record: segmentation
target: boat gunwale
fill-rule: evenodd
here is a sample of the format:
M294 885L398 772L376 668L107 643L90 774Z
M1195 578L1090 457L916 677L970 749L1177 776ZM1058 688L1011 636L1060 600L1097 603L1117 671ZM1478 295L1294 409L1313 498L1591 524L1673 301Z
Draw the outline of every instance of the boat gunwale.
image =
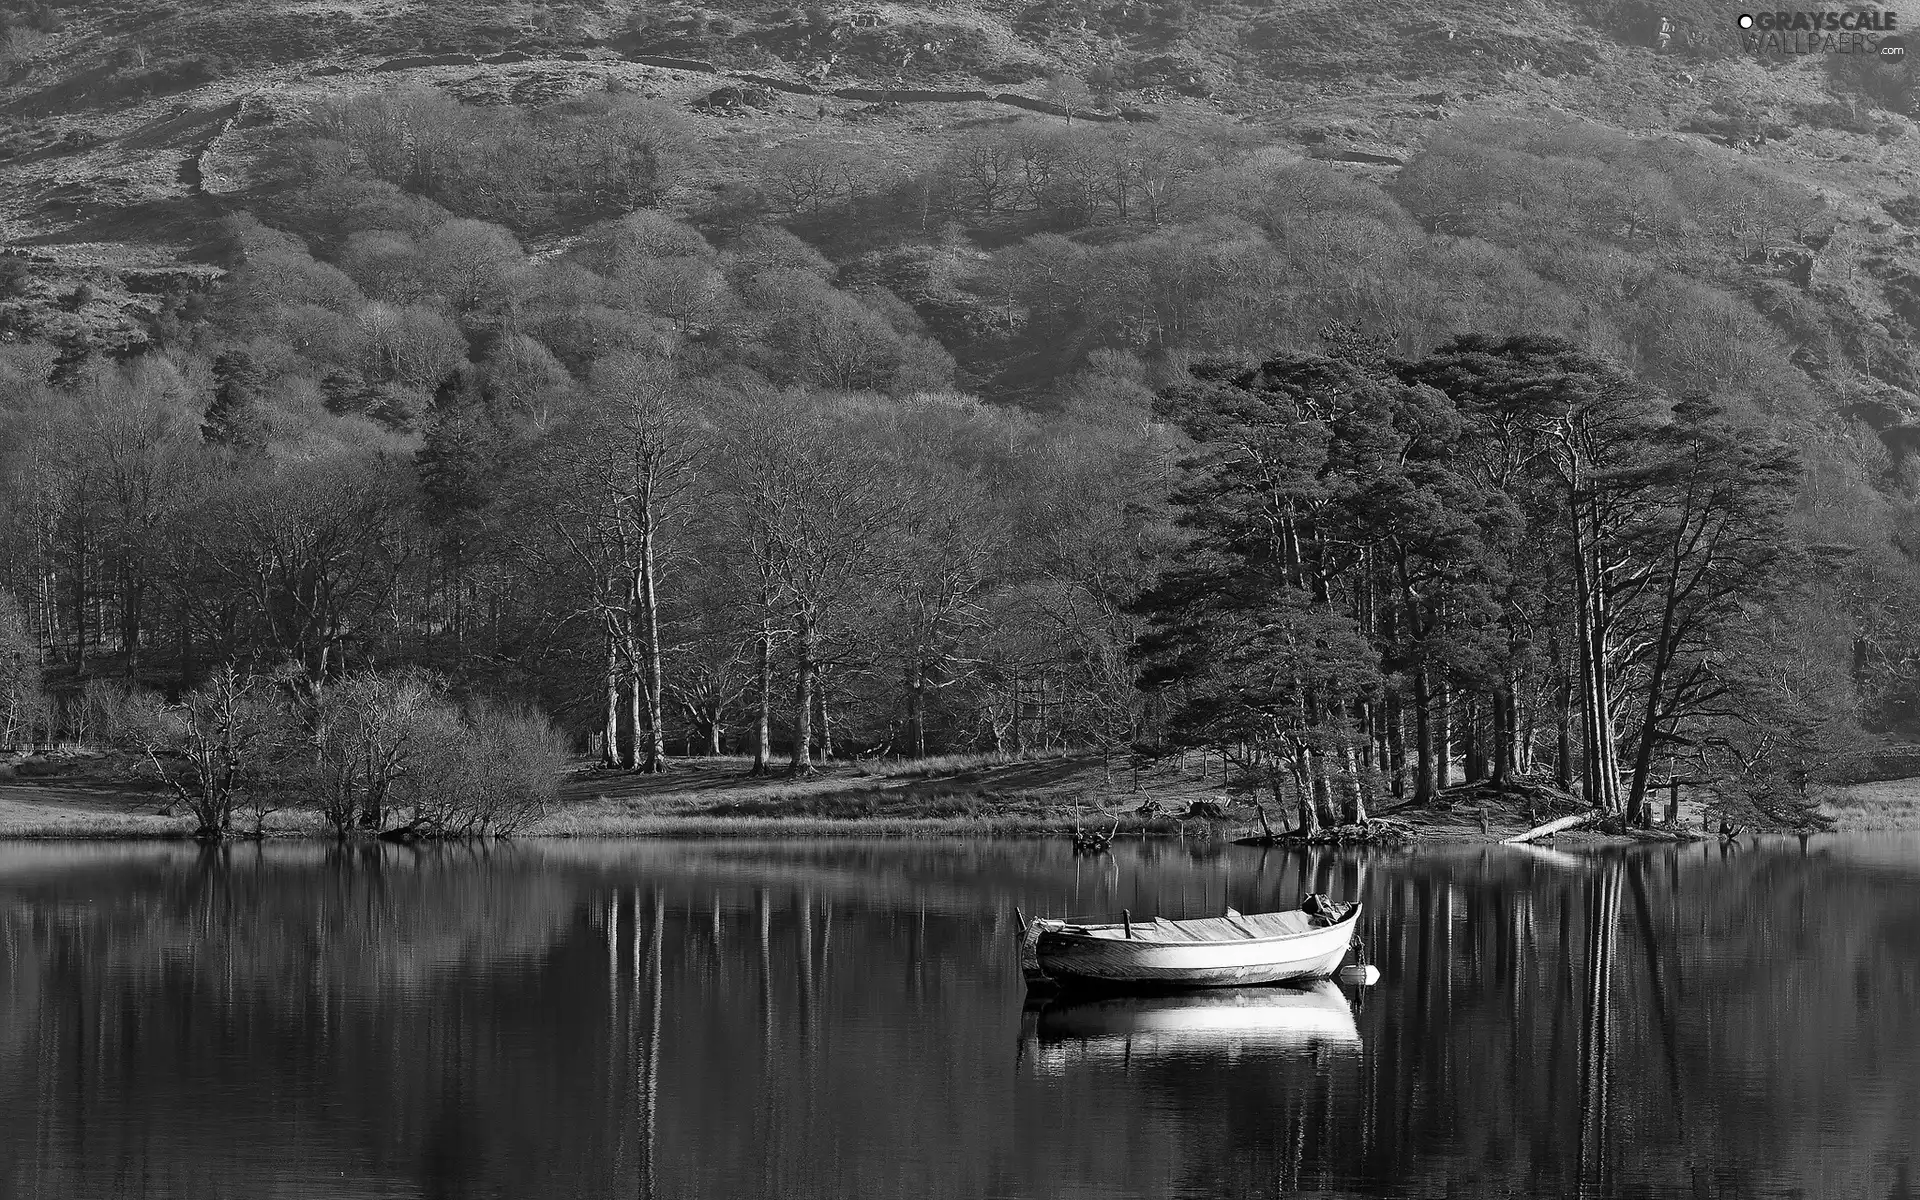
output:
M1294 933L1258 938L1191 940L1167 940L1141 937L1121 938L1101 937L1090 933L1062 928L1047 928L1046 918L1037 918L1040 938L1053 936L1086 943L1168 947L1213 946L1240 946L1282 943L1328 933L1357 921L1363 906L1356 901L1346 916L1330 924ZM1121 929L1125 923L1115 922L1091 927Z

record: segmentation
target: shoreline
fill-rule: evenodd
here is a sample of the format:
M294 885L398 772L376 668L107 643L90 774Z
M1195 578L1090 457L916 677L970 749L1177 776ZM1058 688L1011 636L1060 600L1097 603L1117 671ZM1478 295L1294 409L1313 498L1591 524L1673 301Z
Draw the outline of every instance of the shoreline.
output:
M1227 817L1178 822L1167 819L1115 818L1102 814L1071 818L932 816L821 817L813 816L737 816L579 813L564 809L544 816L528 829L502 836L504 840L531 841L618 840L622 839L683 840L721 838L894 838L1065 839L1084 829L1111 834L1113 840L1229 842L1258 833L1257 825ZM192 841L192 832L185 819L105 812L50 803L28 805L0 793L0 841ZM264 834L237 833L226 839L234 845L254 841L334 841L334 836L309 819L269 822ZM1494 843L1523 829L1503 824L1488 835L1451 828L1417 831L1408 841L1455 844ZM1610 839L1590 835L1587 840L1598 842Z
M1218 775L1161 766L1136 780L1117 770L1110 781L1098 759L1063 755L1018 759L978 756L902 763L832 764L809 778L751 777L744 759L682 760L664 775L625 774L578 764L562 784L555 808L509 837L514 840L769 838L892 838L1057 839L1084 830L1125 839L1227 843L1263 832L1253 805L1232 802L1225 817L1180 817L1193 801L1225 802ZM105 761L81 759L49 777L0 779L0 841L189 841L189 818L161 814L168 797ZM1417 808L1399 803L1373 812L1407 828L1407 839L1346 845L1497 844L1548 818L1495 797L1483 810L1478 798ZM1920 779L1835 788L1821 810L1837 833L1920 831ZM309 811L289 810L269 817L264 839L335 840ZM1662 837L1575 831L1558 835L1560 845L1624 845L1670 841ZM1699 830L1702 816L1698 803L1682 800L1682 828ZM1140 812L1144 800L1160 807L1155 815ZM237 844L257 839L247 832L229 839Z
M663 840L740 837L1063 839L1085 829L1121 840L1230 842L1262 832L1252 809L1217 818L1148 817L1114 808L1082 808L1078 811L967 813L915 812L910 799L896 812L850 815L817 815L805 812L716 813L685 810L685 804L660 804L661 811L638 811L624 803L603 797L569 801L508 837L512 840L658 839ZM0 840L69 841L191 841L189 819L157 815L161 796L130 790L14 785L0 785ZM1395 818L1412 826L1411 842L1460 844L1493 843L1529 828L1512 819L1493 819L1482 834L1477 809L1435 807L1427 810L1395 809ZM335 840L309 813L280 813L270 818L263 835L241 832L227 839L235 844L258 840ZM1632 840L1585 834L1587 841ZM794 807L810 807L803 798Z

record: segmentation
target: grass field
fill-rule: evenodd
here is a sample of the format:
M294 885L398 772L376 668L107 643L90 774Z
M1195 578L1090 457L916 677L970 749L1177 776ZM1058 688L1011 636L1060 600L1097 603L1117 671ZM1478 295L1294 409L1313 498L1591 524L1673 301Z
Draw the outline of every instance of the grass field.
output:
M1920 779L1901 779L1851 785L1837 789L1820 807L1821 813L1834 821L1836 832L1883 832L1920 830Z
M152 797L80 787L25 784L0 784L0 838L147 838L187 836L192 825L183 819L158 816Z

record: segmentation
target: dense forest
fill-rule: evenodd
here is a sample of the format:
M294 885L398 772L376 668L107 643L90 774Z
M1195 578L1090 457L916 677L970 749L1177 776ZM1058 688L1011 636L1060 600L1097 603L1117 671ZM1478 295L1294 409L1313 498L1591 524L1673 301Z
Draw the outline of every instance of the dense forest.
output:
M1903 729L1913 698L1913 464L1869 423L1884 390L1914 383L1900 330L1861 318L1847 280L1824 277L1821 253L1850 235L1817 193L1733 157L1566 120L1461 119L1383 184L1230 132L1020 118L983 121L920 163L830 146L773 150L696 206L670 203L678 180L719 167L674 111L618 89L538 107L477 106L405 86L314 106L280 128L245 205L225 216L219 286L171 291L138 336L112 340L88 325L85 284L0 341L0 743L111 738L159 723L185 753L211 728L269 708L338 767L328 820L382 829L397 769L375 769L367 748L463 737L461 759L552 762L544 720L613 770L661 771L680 755L745 754L758 774L852 756L1084 747L1118 759L1214 748L1306 828L1360 821L1386 796L1428 800L1457 782L1540 779L1643 822L1667 780L1712 784L1723 807L1788 822L1808 812L1810 787L1876 733ZM9 259L8 294L39 295L53 285ZM223 830L247 789L239 783L202 821ZM515 800L438 826L489 828Z

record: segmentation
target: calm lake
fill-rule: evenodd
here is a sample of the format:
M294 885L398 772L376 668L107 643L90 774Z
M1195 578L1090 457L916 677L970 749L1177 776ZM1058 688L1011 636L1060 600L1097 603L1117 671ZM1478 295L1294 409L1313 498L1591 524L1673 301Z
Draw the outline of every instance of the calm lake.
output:
M1920 839L1881 836L1580 854L1498 847L1317 855L1189 843L1127 843L1096 859L1042 842L559 842L434 850L0 844L0 1197L1066 1197L1443 1196L1914 1197L1920 1188ZM1292 907L1308 888L1366 902L1363 934L1378 986L1024 1008L1013 912L1198 915Z

